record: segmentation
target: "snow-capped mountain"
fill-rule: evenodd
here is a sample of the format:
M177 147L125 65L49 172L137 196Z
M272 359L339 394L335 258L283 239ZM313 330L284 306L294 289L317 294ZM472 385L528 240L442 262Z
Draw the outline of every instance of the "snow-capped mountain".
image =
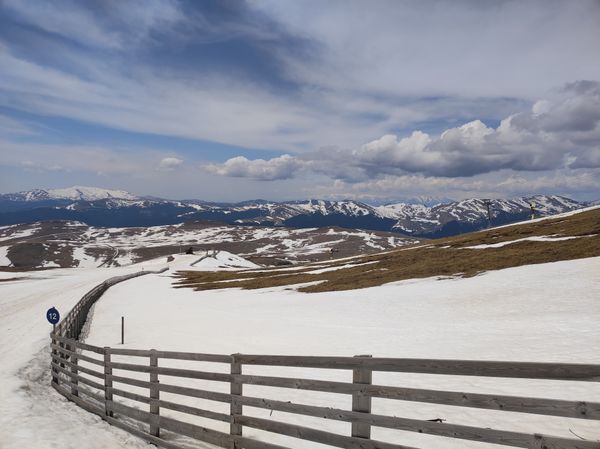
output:
M128 192L120 190L112 190L93 187L77 186L60 189L38 189L10 194L0 195L0 199L8 199L16 201L28 201L32 202L36 201L53 200L70 200L93 201L105 199L119 199L134 200L139 198Z
M127 192L87 187L73 187L67 189L35 190L13 194L0 195L0 225L52 220L74 220L97 226L146 226L176 224L188 221L207 220L239 225L296 227L300 228L334 226L396 232L417 237L441 237L480 229L489 226L488 205L492 225L498 225L523 220L531 216L531 204L536 215L541 216L564 212L586 206L586 204L565 197L541 195L511 199L470 199L427 205L436 201L423 198L418 202L405 202L375 206L354 200L332 201L314 199L305 201L273 202L263 200L247 201L239 203L214 203L197 200L174 201L147 197L138 197Z
M428 235L432 237L451 235L483 228L490 224L497 225L523 220L531 216L532 209L535 216L546 216L584 207L586 204L565 197L557 196L536 195L536 196L508 199L468 199L429 207L406 204L387 205L379 209L381 213L386 213L398 220L393 228L411 235Z

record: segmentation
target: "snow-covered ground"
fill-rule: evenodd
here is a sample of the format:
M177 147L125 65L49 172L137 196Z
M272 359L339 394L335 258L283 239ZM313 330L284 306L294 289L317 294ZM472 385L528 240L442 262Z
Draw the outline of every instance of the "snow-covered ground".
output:
M470 278L412 280L361 290L315 294L302 294L285 288L245 291L235 289L197 292L190 289L172 289L170 274L140 278L113 287L95 308L93 322L87 342L96 345L117 345L120 337L120 316L126 316L126 347L230 354L238 352L247 353L312 355L340 355L371 354L375 356L522 361L600 363L599 295L600 291L600 258L587 259L507 269ZM424 419L442 418L449 422L533 433L538 432L574 438L572 431L585 438L600 439L598 422L376 399L373 410L377 413ZM600 385L589 383L375 373L373 383L462 391L600 401ZM349 397L321 393L247 386L244 391L251 395L349 409ZM463 448L495 447L490 445L405 432L375 429L372 437L420 447ZM264 367L247 367L244 372L350 381L350 372ZM349 424L273 412L273 418L348 434ZM182 381L189 385L226 392L229 386L214 382ZM194 399L189 404L227 413L227 406ZM196 420L203 425L226 431L226 425L214 421ZM269 441L289 445L289 438L270 435ZM322 446L304 441L295 443L292 447L317 448ZM190 362L165 361L166 366L190 367ZM249 409L257 416L268 417L269 411ZM246 435L264 437L263 433L246 428ZM165 415L182 416L165 410ZM168 379L169 384L180 379Z
M6 273L12 277L18 277L22 280L0 282L0 448L5 449L87 448L100 449L111 447L142 448L151 447L125 433L108 425L95 416L84 412L62 398L50 386L50 378L48 374L49 334L51 327L46 320L45 314L47 309L54 306L64 315L90 289L108 277L135 271L131 268L114 269L60 269L48 271L20 273Z
M467 278L409 280L363 290L306 294L285 288L245 291L236 289L197 292L190 289L172 289L172 272L177 269L188 269L197 256L176 256L169 272L134 279L112 287L94 308L87 342L96 345L118 346L120 339L120 316L126 319L126 347L200 352L317 355L365 355L401 357L591 363L600 363L600 301L600 257L507 269ZM152 447L67 402L49 386L48 326L44 311L55 305L64 315L87 290L108 277L142 269L138 266L106 269L63 269L30 273L9 273L24 280L0 282L0 448L141 448ZM454 423L528 432L539 432L575 438L571 432L589 439L600 439L598 422L573 419L374 399L373 412L422 419L442 418ZM600 383L592 383L375 373L373 383L414 387L594 401L600 401ZM260 387L244 386L246 394L349 409L349 396ZM454 448L497 447L492 445L374 428L372 437L419 447ZM245 367L243 372L347 381L352 378L349 372L268 367ZM274 412L271 418L321 428L349 435L349 424ZM224 252L216 259L198 262L192 269L217 269L233 262L234 256ZM310 442L294 440L272 434L269 441L299 448L323 448ZM228 405L190 399L190 404L228 413ZM191 380L185 384L227 392L228 385ZM209 368L196 362L161 361L162 366ZM224 431L227 424L199 419L195 422ZM147 269L165 265L165 258L140 265ZM245 412L269 418L269 411L245 408ZM245 427L244 435L264 438L266 434ZM166 416L186 416L161 410ZM213 363L212 370L228 370ZM162 379L175 384L179 379Z

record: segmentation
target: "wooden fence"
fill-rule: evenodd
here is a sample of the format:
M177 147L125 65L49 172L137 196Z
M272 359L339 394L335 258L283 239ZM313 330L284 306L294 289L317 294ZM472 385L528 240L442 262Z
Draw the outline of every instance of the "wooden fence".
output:
M600 365L384 358L366 356L344 357L253 355L242 354L224 355L102 347L86 344L77 340L84 318L82 314L90 306L78 304L51 336L53 386L60 394L110 423L161 447L179 449L184 446L178 440L181 436L223 447L237 449L282 449L283 446L243 436L243 428L250 428L347 449L412 449L407 446L371 439L371 427L378 427L532 449L600 449L599 442L381 415L370 412L372 398L380 398L463 407L592 420L600 420L600 403L410 388L372 384L373 372L415 373L506 378L545 379L575 382L600 382ZM244 385L333 393L352 396L352 410L295 403L244 394ZM243 366L271 366L352 371L352 382L348 382L243 374ZM351 435L343 435L317 428L251 416L244 413L244 406L351 423ZM169 410L229 424L229 432L223 432L161 415L161 410ZM227 372L214 372L161 366L168 360L207 362L228 365ZM229 393L220 392L169 383L168 378L190 380L195 379L220 382L229 384ZM163 393L180 398L192 398L229 404L229 413L222 413L189 405L189 401L165 400ZM125 356L142 360L138 363L126 363L116 360ZM144 373L148 380L140 379L140 375L115 375L114 370L127 373ZM99 290L93 289L86 302L97 300ZM145 394L133 393L131 386L147 390ZM139 406L126 405L121 398Z

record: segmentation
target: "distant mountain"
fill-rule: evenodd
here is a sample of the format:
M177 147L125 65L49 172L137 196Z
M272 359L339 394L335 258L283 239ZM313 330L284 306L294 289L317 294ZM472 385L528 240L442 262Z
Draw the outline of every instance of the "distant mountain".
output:
M3 195L0 195L0 199L9 199L15 201L22 201L31 202L53 200L73 200L92 201L111 198L133 200L138 199L138 197L128 192L119 190L111 190L93 187L73 186L73 187L61 189L52 189L46 190L40 189Z
M551 215L585 207L587 204L564 197L556 196L537 195L529 197L523 197L512 199L500 199L488 200L491 219L490 223L485 199L469 199L443 204L439 204L432 207L402 204L384 206L383 210L379 207L380 213L386 213L398 220L392 229L411 235L425 236L433 238L442 237L478 230L490 225L500 225L525 220L531 217L531 207L533 205L535 216L544 216Z
M158 198L138 197L127 192L86 187L73 187L68 189L40 190L0 195L0 225L56 220L81 221L93 226L131 227L175 224L187 221L207 220L239 225L262 226L276 226L305 228L335 226L393 232L418 237L442 237L480 229L489 225L487 207L484 199L471 199L439 203L434 199L421 198L419 202L409 203L405 202L375 206L352 200L335 201L317 200L274 202L263 200L247 201L239 203L214 203L197 200L172 201ZM559 196L538 195L530 197L488 200L493 225L505 224L526 219L531 215L530 204L534 205L536 215L545 216L584 207L588 204Z

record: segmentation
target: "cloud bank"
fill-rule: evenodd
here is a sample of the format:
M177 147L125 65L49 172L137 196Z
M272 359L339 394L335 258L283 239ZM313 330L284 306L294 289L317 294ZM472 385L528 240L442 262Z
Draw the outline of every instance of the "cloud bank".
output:
M595 169L600 167L600 81L580 81L566 85L552 100L537 101L530 110L508 116L494 129L477 119L458 127L448 128L437 137L418 130L405 137L388 134L352 150L345 151L338 148L324 148L308 154L253 161L238 157L219 165L213 164L210 170L221 175L267 180L291 177L302 171L311 171L348 182L359 182L391 174L401 175L409 173L432 177L466 177L504 170L520 172L533 172L563 169Z

